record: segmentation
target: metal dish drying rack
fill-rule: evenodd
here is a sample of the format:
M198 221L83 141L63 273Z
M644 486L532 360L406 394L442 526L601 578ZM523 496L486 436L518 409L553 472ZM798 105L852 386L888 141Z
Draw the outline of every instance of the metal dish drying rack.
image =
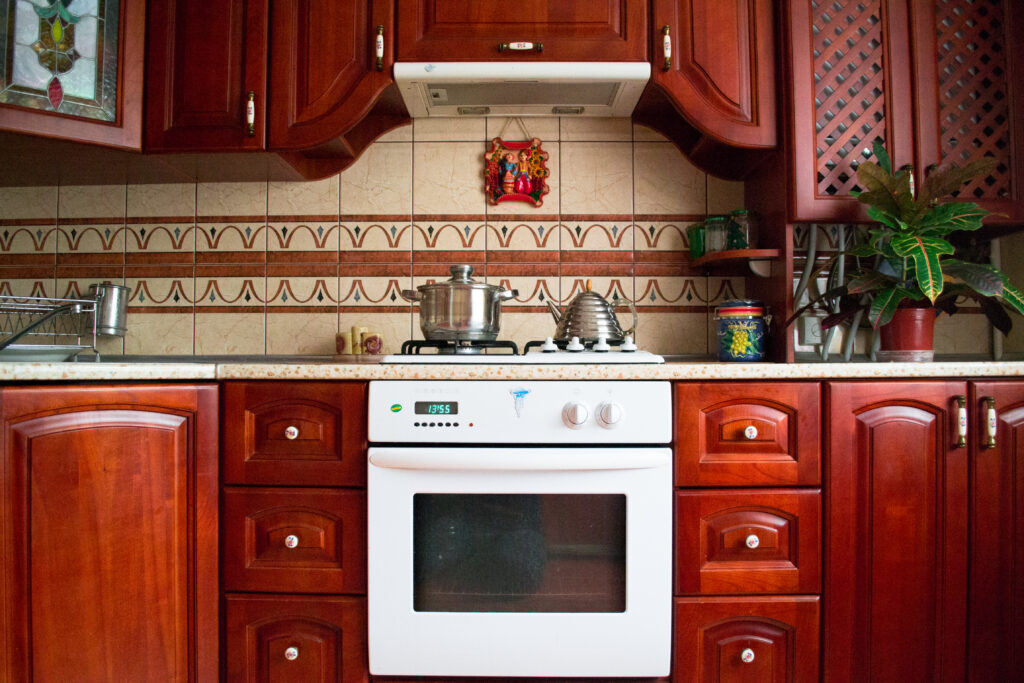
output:
M96 345L99 334L97 312L100 302L96 299L70 299L0 296L0 361L33 361L42 362L70 360L82 351L93 350L96 362L101 359ZM15 343L30 337L34 343L26 344Z

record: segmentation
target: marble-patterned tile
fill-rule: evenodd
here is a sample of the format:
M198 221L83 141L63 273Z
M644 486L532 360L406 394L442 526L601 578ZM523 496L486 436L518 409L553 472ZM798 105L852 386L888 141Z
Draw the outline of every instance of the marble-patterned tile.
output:
M557 142L560 138L560 120L556 117L532 117L518 118L522 123L522 127L513 119L509 117L487 117L486 122L486 132L485 139L489 141L499 137L506 141L517 141L528 140L535 137L542 140L546 149L549 143Z
M502 199L494 203L487 202L486 210L489 217L498 217L506 215L534 215L538 216L558 213L560 205L560 197L559 180L560 176L559 161L559 147L557 143L546 143L541 145L541 150L548 155L544 163L547 173L546 177L541 179L535 178L532 182L544 181L548 191L540 196L540 205L536 205L533 201L526 201L518 199Z
M413 189L413 143L375 143L366 149L362 155L340 175L340 210L342 221L347 222L348 216L363 215L409 215L412 211Z
M487 249L487 261L500 263L539 262L557 261L559 248L559 224L556 216L544 216L545 220L533 220L535 216L525 215L511 215L506 218L492 216L488 216L486 241Z
M385 133L375 140L374 144L381 143L412 142L413 138L413 126L411 121L409 123L401 125Z
M516 296L503 302L502 309L532 310L536 312L548 311L547 302L551 301L557 304L560 300L560 289L559 270L557 264L539 263L515 263L497 264L487 263L486 283L517 291Z
M631 214L633 210L633 171L632 144L628 142L564 142L560 142L560 212L571 214Z
M553 336L556 328L556 324L550 313L533 311L532 309L510 307L503 310L501 320L499 339L514 341L522 353L527 343L533 341L543 341L546 337Z
M668 220L653 220L638 216L634 228L634 246L636 261L641 262L663 262L688 264L690 260L689 253L689 237L686 230L698 221L688 216L680 217L656 216Z
M298 265L275 265L268 268L267 283L267 305L276 309L285 308L299 308L313 312L322 309L335 312L339 302L339 292L338 269L335 264L300 264Z
M231 220L206 220L201 218L195 232L196 258L198 262L213 263L262 263L266 261L267 243L267 226L263 218L256 216L238 216Z
M560 260L564 262L631 262L634 246L634 228L630 215L575 215L563 214L559 230Z
M348 266L343 264L339 280L338 301L343 311L367 309L383 312L392 312L396 310L409 311L410 305L401 295L402 290L410 289L412 278L410 265L398 266L394 264L369 264Z
M266 322L266 354L271 355L279 354L290 355L334 355L338 328L338 311L320 312L291 312L281 309L274 311L268 311Z
M632 140L633 132L632 121L628 118L602 117L579 118L563 117L560 120L560 139L564 141L575 141L628 142Z
M707 331L707 315L700 313L670 312L658 312L642 310L639 319L635 341L639 347L652 353L671 355L680 354L705 356L714 351L709 350Z
M197 183L197 213L198 217L254 216L265 217L267 213L268 186L266 182L220 182L216 183Z
M411 261L413 244L413 227L408 216L367 215L346 217L339 227L339 236L340 246L339 259L346 263L407 263Z
M34 220L24 223L17 220L0 221L0 253L8 264L28 265L32 263L54 263L58 244L58 229L55 223L45 223Z
M56 271L56 297L61 298L85 299L90 298L89 285L100 284L106 283L120 285L125 285L124 275L125 271L124 266L59 266Z
M10 220L27 219L33 221L54 223L57 217L58 197L56 186L42 186L40 187L6 187L0 188L0 220Z
M707 213L712 214L728 214L733 211L745 208L744 182L731 181L720 179L708 174L707 179Z
M137 311L156 312L152 309L179 309L179 313L192 308L195 297L195 287L194 270L191 265L140 265L126 267L125 285L129 288L128 311Z
M637 123L633 123L633 142L669 142L668 138L657 131L644 125Z
M366 327L368 332L379 334L382 338L384 354L395 354L399 352L403 342L413 338L413 327L416 326L416 333L422 338L415 316L415 311L409 309L399 312L383 312L371 310L360 310L352 312L343 312L339 315L338 330L347 331L354 327Z
M317 215L332 216L335 221L339 210L340 186L339 176L335 175L322 180L301 182L269 182L268 187L268 215L273 217L278 216Z
M168 312L142 313L131 311L128 315L127 332L124 339L124 350L125 354L148 355L192 355L194 348L194 312Z
M635 195L635 211L639 214L704 214L706 210L707 194L706 175L690 163L672 143L639 142L633 145L635 177L634 189Z
M481 142L439 142L417 143L414 148L413 159L413 213L436 215L483 215L487 204L484 191L483 160L487 147Z
M181 222L140 217L131 220L125 230L125 258L127 263L173 264L193 263L195 259L196 228L193 221Z
M131 184L127 186L127 213L129 225L138 218L169 217L186 218L188 222L193 222L196 214L196 185L192 183L179 183L177 184Z
M684 276L679 274L670 267L658 265L653 267L646 267L639 270L636 276L636 306L641 307L665 309L664 312L706 313L707 309L708 285L707 278L698 276Z
M262 267L235 268L224 270L200 266L196 268L195 286L196 308L233 308L254 310L263 310L266 298L266 276Z
M49 266L18 266L0 265L0 296L52 298L56 296L56 267L51 263Z
M413 262L447 263L449 264L461 262L474 263L483 263L485 259L487 240L486 218L482 215L450 216L434 216L424 215L415 217L413 228Z
M742 277L708 277L708 297L707 302L709 306L716 306L726 301L746 298L746 280Z
M126 215L126 185L66 186L61 185L58 189L58 218L63 222L81 218L92 219L97 217L106 218L116 218L123 221Z
M340 229L335 216L331 215L290 217L297 220L278 220L271 218L267 227L267 242L268 260L279 262L303 262L308 263L337 262L340 242Z
M634 285L632 268L615 273L610 271L616 270L607 264L590 264L590 268L578 273L566 273L564 269L560 278L559 291L562 305L568 304L580 293L586 291L589 284L590 290L597 293L616 306L621 322L625 323L624 328L629 327L629 311L625 301L634 301Z
M413 120L413 139L415 143L428 142L482 142L486 135L486 119L479 117L440 117L436 118L418 118Z
M264 354L266 350L265 312L205 312L198 308L195 315L195 336L194 351L196 355L245 355Z
M933 347L938 355L949 354L982 355L990 359L992 350L992 329L986 318L977 307L972 309L961 309L955 316L939 315L935 320Z
M124 265L126 243L123 219L97 219L88 223L62 224L58 227L57 242L57 264L82 265Z

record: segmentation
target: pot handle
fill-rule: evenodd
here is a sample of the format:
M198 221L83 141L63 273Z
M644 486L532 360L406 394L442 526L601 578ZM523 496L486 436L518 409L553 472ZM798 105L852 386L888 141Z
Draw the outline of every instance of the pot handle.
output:
M421 299L421 293L416 290L401 290L400 295L401 293L402 298L408 301L413 302L419 302Z
M497 294L498 298L503 301L509 300L513 298L518 297L519 293L517 289L510 289L506 290L503 290Z
M617 303L617 307L626 304L632 313L632 325L630 329L623 332L623 336L635 336L636 329L638 324L638 314L633 302L624 298Z

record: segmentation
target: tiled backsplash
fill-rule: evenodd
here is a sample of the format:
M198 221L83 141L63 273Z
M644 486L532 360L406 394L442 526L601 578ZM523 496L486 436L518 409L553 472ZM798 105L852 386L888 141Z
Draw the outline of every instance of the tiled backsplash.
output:
M400 297L400 290L447 277L451 263L473 263L476 278L518 289L519 296L502 307L502 336L521 343L553 333L554 325L545 301L567 302L591 279L594 289L608 298L635 300L639 311L638 344L655 352L706 354L714 349L711 333L714 305L743 294L744 278L709 277L688 267L685 227L706 215L742 207L743 184L715 180L698 171L663 137L626 119L551 119L526 119L529 135L541 138L548 157L550 191L539 208L520 202L486 203L482 156L507 123L502 119L419 120L380 139L343 174L318 182L33 187L0 189L0 294L67 297L82 295L94 281L122 282L131 289L126 340L108 340L104 351L137 354L332 354L337 332L358 324L383 334L386 352L419 333L416 310Z

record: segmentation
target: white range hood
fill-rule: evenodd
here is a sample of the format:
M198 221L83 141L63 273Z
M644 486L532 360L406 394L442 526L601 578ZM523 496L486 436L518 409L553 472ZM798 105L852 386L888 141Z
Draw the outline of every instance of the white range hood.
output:
M642 62L399 62L394 64L394 77L411 117L506 116L555 116L626 117L630 116L650 76L650 63Z

